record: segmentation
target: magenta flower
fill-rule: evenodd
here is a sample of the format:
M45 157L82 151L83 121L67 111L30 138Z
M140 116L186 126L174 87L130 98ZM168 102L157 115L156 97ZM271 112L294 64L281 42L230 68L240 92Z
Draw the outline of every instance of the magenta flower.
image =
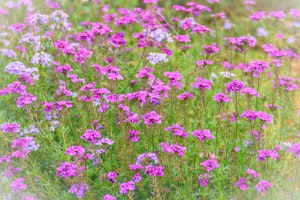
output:
M62 178L75 177L79 175L78 172L78 168L76 164L71 163L67 162L62 162L64 163L61 163L59 167L56 170L56 176L61 176Z
M272 188L272 184L267 181L263 180L261 180L257 183L256 188L258 193L263 193L267 190L271 188Z
M87 190L89 189L88 185L84 183L79 183L81 184L73 184L69 190L67 191L71 194L75 194L78 198L82 198Z
M130 182L121 183L120 186L120 194L127 194L129 190L130 191L134 191L135 189L135 182L133 181L128 181Z
M207 173L203 174L199 174L198 178L198 182L201 187L207 187L209 182L209 174Z
M252 175L253 178L257 178L260 177L260 174L255 171L256 170L251 169L247 169L246 172L247 174Z
M18 192L21 190L26 190L27 188L27 186L24 182L24 178L19 178L15 179L12 183L11 181L10 186L13 192L17 193Z
M73 156L77 156L75 157L81 158L85 152L85 149L81 146L71 146L67 148L65 153L68 155Z
M156 124L160 124L161 122L162 116L158 115L156 111L152 111L150 112L143 115L142 116L143 120L144 118L144 124L149 125Z
M248 190L248 185L246 183L247 179L245 178L240 178L235 184L235 186L239 188L244 191L247 190Z
M141 133L138 131L133 130L129 130L127 133L127 139L129 139L129 140L134 142L138 142L139 140L140 139L138 135Z
M252 13L249 17L251 20L255 22L260 20L261 19L265 18L266 16L265 17L265 12L261 11L257 11L257 12Z
M0 124L0 131L3 131L5 133L16 133L20 132L20 124L16 123L3 123L5 124Z
M32 104L33 102L37 100L37 99L34 95L30 94L22 94L16 101L17 107L20 108L25 106L26 105Z
M197 138L201 141L208 140L212 140L214 138L212 134L211 135L210 130L204 129L206 130L195 130L192 134L193 136Z
M280 157L279 156L276 149L272 150L258 150L257 153L258 153L257 158L258 161L261 162L263 161L269 157L270 157L274 160L276 160Z
M160 166L158 166L148 165L147 167L146 165L145 172L143 172L147 175L148 174L151 176L164 176L164 167Z
M167 127L163 130L168 131L174 132L172 133L176 136L187 138L188 136L188 135L185 131L184 127L182 127L178 124L174 124L171 126Z
M182 43L191 42L189 35L176 35L178 36L174 36L174 37L178 42Z
M244 82L237 80L233 80L230 82L225 84L226 90L226 92L240 92L245 86Z
M113 171L111 173L110 171L107 175L107 180L112 183L115 183L116 179L118 175L119 174Z
M218 168L218 164L217 160L213 159L209 159L207 160L206 160L200 163L200 165L204 167L208 173L209 172L212 171L214 169Z
M166 142L163 142L158 145L162 147L162 152L166 152L174 154L177 154L179 156L184 156L185 150L186 152L186 147L176 144L170 144Z
M298 144L293 144L289 149L288 147L287 152L290 152L294 154L296 156L294 157L300 158L300 143L296 143ZM300 134L299 135L300 137Z
M203 90L203 89L205 90L209 90L211 89L212 81L203 79L201 78L195 78L195 82L190 85L198 89Z
M105 194L107 195L104 195L102 200L117 200L115 197L109 194Z
M87 129L81 137L81 139L86 140L90 143L93 144L97 141L98 138L101 138L101 134L98 131L89 129L88 130Z
M181 94L177 96L177 98L183 101L194 97L195 96L191 93L187 92L185 92L181 93Z
M217 93L219 94L214 95L214 98L213 96L214 101L221 103L227 103L231 101L231 100L226 94L222 93Z

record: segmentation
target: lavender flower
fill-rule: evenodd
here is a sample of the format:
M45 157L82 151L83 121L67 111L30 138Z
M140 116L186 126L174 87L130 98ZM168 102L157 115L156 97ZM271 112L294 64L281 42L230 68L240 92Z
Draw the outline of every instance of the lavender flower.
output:
M158 115L156 111L152 111L150 112L143 115L142 116L143 120L144 118L144 124L149 125L151 125L155 123L156 124L160 124L161 122L162 117L159 115Z
M201 166L205 167L206 171L209 172L216 168L218 168L218 164L216 160L214 159L210 159L206 160L200 163Z
M24 178L18 178L16 179L12 182L11 182L10 186L13 192L17 193L18 192L21 190L26 190L27 188L27 186L24 182Z
M239 188L244 191L247 190L248 190L248 185L246 184L246 180L248 179L244 178L240 178L235 184L235 186Z
M158 63L164 62L164 63L168 62L168 59L166 54L164 53L149 53L149 54L147 58L148 61L153 65L157 64Z
M210 140L214 138L212 134L211 136L210 130L195 130L192 134L193 136L197 138L201 141L203 141L207 139L208 140Z
M201 187L207 187L209 182L209 174L207 173L203 174L199 174L198 177L198 182Z
M88 185L84 183L79 183L81 184L73 184L69 190L68 191L69 193L74 194L79 198L82 198L87 190L89 189Z
M263 180L261 180L257 183L256 188L258 193L262 193L267 192L265 191L269 189L272 188L272 184L267 181Z

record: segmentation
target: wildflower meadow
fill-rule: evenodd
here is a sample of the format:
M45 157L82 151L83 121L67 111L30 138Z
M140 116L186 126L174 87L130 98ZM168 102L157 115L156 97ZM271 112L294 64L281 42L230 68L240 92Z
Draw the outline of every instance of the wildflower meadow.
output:
M298 87L300 82L300 0L281 1L277 0L206 0L191 1L181 0L0 0L0 200L70 200L74 199L93 200L291 200L300 200L300 100Z

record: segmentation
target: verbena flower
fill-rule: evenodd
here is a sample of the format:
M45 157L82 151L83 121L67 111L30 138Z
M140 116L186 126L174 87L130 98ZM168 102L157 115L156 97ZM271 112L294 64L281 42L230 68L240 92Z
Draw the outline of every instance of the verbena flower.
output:
M209 90L211 89L212 81L203 79L201 78L195 78L195 82L190 85L198 89L203 90L203 89L205 90Z
M182 127L178 124L174 124L171 126L167 127L163 130L168 131L174 132L172 133L176 136L177 136L185 138L189 137L188 136L188 135L185 131L184 127Z
M76 156L76 157L80 158L84 155L85 151L85 149L81 146L71 146L67 148L65 153L68 155L72 156Z
M186 147L176 144L170 144L167 142L163 142L158 145L162 147L162 152L166 152L174 154L177 154L179 156L184 156L185 150L186 152Z
M235 184L235 186L244 191L247 190L248 190L248 185L246 183L247 179L245 178L240 178Z
M4 132L5 133L16 133L20 132L20 124L16 123L3 123L5 124L0 124L0 131Z
M120 186L120 194L127 194L129 190L130 191L134 191L135 189L135 182L133 181L128 181L130 182L121 183Z
M162 166L157 166L149 165L145 167L145 172L143 173L148 174L151 176L164 176L164 167Z
M210 130L204 129L206 130L195 130L192 134L193 136L197 138L201 141L208 140L210 140L214 138L212 134L211 135Z
M246 172L247 174L252 175L253 178L257 178L260 177L260 174L255 171L256 170L251 169L247 169Z
M86 140L90 143L93 144L98 140L96 139L100 139L101 138L101 134L98 131L89 129L88 130L87 129L81 137L81 139Z
M256 188L258 193L263 193L267 191L268 189L272 188L272 184L267 181L263 180L261 180L257 183Z
M115 197L109 194L107 194L103 196L102 200L117 200Z
M22 190L26 190L27 188L27 186L24 182L24 178L19 178L15 179L12 183L11 181L10 186L12 190L12 191L16 193Z
M245 86L244 82L237 80L233 80L230 82L225 84L226 90L225 88L226 92L240 92Z
M78 170L79 170L77 165L69 162L62 162L64 163L60 163L60 165L56 170L56 176L61 176L62 178L75 177L79 175Z
M161 122L162 116L158 115L156 111L152 111L147 113L143 115L142 116L143 120L144 118L144 124L149 125L156 124L160 124Z
M209 174L207 173L203 174L199 174L198 177L198 182L201 187L207 187L209 183Z
M78 183L80 184L73 184L69 190L68 191L69 193L74 194L79 198L85 197L84 196L86 191L90 189L89 188L87 184L83 183Z
M217 93L219 94L214 95L214 98L213 96L214 101L221 103L226 103L231 102L231 100L226 94L222 93Z
M168 62L167 54L163 53L149 53L148 57L147 58L148 61L153 65L163 62L165 63Z
M107 180L112 183L115 183L116 181L116 179L118 175L116 172L112 171L113 172L108 172L107 175Z
M213 170L214 169L215 169L219 167L217 160L213 159L209 159L207 160L206 160L200 163L200 165L204 167L208 173L209 172Z

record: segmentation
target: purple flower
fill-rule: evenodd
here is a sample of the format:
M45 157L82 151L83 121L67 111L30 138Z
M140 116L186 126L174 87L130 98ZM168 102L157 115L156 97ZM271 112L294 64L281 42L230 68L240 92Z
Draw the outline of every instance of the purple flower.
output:
M158 63L164 62L164 63L168 62L167 54L163 53L149 53L148 57L147 58L148 61L153 65L157 64Z
M259 193L263 193L267 190L271 188L272 188L272 184L267 181L263 180L261 180L257 183L256 188L258 192Z
M71 146L67 148L65 153L68 155L73 156L77 156L75 157L81 158L85 152L85 149L81 146Z
M272 123L273 119L273 115L269 114L266 113L262 111L257 111L250 110L243 112L241 115L242 118L246 118L252 121L256 120L258 118L261 120L266 122L267 123Z
M30 104L37 100L37 98L32 94L22 94L16 101L17 107L20 108Z
M61 163L59 167L56 169L57 173L56 171L56 176L61 176L63 178L71 177L75 177L78 176L78 168L76 164L71 163L67 162L62 162L64 163Z
M278 153L277 155L277 150L275 149L273 150L259 150L257 151L258 155L257 156L257 160L260 162L264 161L266 158L270 157L274 160L277 160L279 157Z
M191 42L189 35L178 35L176 36L173 37L179 42L182 43L188 42Z
M151 125L155 123L156 124L160 124L161 122L162 116L158 115L156 111L152 111L150 112L143 115L142 116L143 120L144 118L144 124L149 125Z
M253 88L247 87L246 87L242 89L241 94L246 94L247 95L259 97L259 95L257 91Z
M107 178L109 182L114 183L115 183L116 179L118 175L116 172L112 171L113 172L109 172L107 175Z
M219 94L214 95L214 98L213 96L214 101L221 103L227 103L231 101L231 100L226 94L222 93L217 93Z
M287 152L291 152L292 153L298 158L300 158L300 143L296 143L298 144L293 144L289 149L288 147Z
M205 90L209 90L211 89L212 81L203 79L201 78L195 78L195 82L190 85L198 89L203 90L203 89Z
M266 13L262 11L258 11L253 13L248 17L255 22L266 17L265 14Z
M120 194L127 194L129 190L130 191L134 191L135 189L135 182L133 181L128 181L130 182L121 183L120 186Z
M89 129L84 132L84 133L81 137L81 139L86 140L90 143L93 144L95 143L98 138L101 138L101 134L98 131Z
M148 165L147 167L146 165L145 172L143 173L148 174L151 176L164 176L164 167L162 166L158 166Z
M257 178L260 177L260 174L255 171L256 170L251 169L247 169L246 172L247 174L252 175L253 178Z
M177 98L183 101L194 97L194 95L188 92L185 92L181 93L181 94L177 96Z
M141 133L138 131L133 130L129 130L127 133L127 139L129 139L134 142L138 142L140 138L139 137L138 135Z
M177 87L175 88L181 89L182 87L182 83L179 81L184 77L178 72L180 71L176 71L172 72L164 72L163 74L164 76L169 78L169 85L172 86Z
M79 198L82 198L87 190L89 189L88 185L84 183L79 183L81 184L73 184L69 190L68 191L69 193L74 194Z
M172 124L174 125L165 128L165 131L169 131L174 132L172 133L176 136L187 138L188 136L188 135L185 131L184 127L182 127L178 124Z
M139 173L135 173L132 178L132 182L133 181L136 183L141 181L142 179L142 178Z
M109 194L108 194L104 195L104 196L102 200L118 200L116 198Z
M206 171L209 172L216 168L218 168L218 165L217 160L213 159L210 159L206 160L200 163L201 166L205 167Z
M195 63L198 67L206 66L207 65L211 65L215 62L212 60L200 60Z
M198 177L198 182L201 187L207 187L209 182L209 174L207 173L203 174L199 174Z
M215 45L217 44L214 44L210 45L205 45L203 46L204 52L202 52L209 55L213 54L217 54L219 52L219 48Z
M186 152L186 147L175 144L170 144L166 142L163 142L158 145L162 147L162 151L165 152L171 153L174 154L178 153L176 154L179 156L184 156L185 150Z
M214 138L212 134L211 136L210 130L204 129L206 130L195 130L192 134L193 136L197 138L201 141L203 141L207 139L208 140L210 140Z
M226 92L240 92L245 86L244 82L237 80L233 80L230 82L225 84L226 90Z
M138 165L142 164L145 165L153 163L154 164L158 164L158 159L155 153L142 153L144 154L140 154L137 158L136 164ZM139 167L141 166L137 166Z
M24 182L24 178L19 178L15 179L12 183L11 181L10 186L13 192L17 193L18 192L21 190L26 190L27 188L27 186Z
M246 183L247 179L245 178L240 178L235 184L235 186L239 188L244 191L247 190L248 190L248 185Z
M5 133L16 133L20 132L20 124L16 123L3 123L5 124L0 124L0 131L3 131Z

